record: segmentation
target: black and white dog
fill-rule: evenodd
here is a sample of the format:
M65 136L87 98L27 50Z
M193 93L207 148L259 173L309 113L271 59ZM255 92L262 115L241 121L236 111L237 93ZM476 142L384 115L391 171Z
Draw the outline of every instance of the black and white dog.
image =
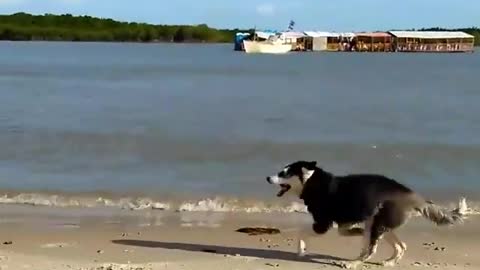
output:
M369 174L363 174L336 176L318 167L316 161L299 161L288 165L276 175L267 177L268 183L279 185L281 189L277 195L280 197L289 192L303 200L314 221L313 226L299 235L298 244L298 252L300 256L305 255L306 249L305 239L313 233L324 234L336 223L340 234L344 236L363 236L364 246L360 256L355 260L343 266L347 268L354 268L370 259L375 252L379 240L383 237L394 248L394 255L381 263L385 266L395 266L407 250L406 244L397 237L394 230L406 223L411 214L417 212L438 225L448 225L462 222L462 213L453 211L449 212L443 210L434 204L425 200L421 196L410 189L394 180L381 175ZM363 228L356 225L364 224Z

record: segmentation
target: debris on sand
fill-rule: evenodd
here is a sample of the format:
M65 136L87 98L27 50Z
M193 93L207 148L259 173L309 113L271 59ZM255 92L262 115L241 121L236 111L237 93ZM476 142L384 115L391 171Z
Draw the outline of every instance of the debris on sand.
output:
M271 235L276 234L280 234L280 230L276 228L272 228L254 227L244 227L246 228L241 228L235 231L237 232L246 233L252 236L253 235L260 235L267 234Z
M426 242L428 243L423 243L424 248L431 250L438 251L446 251L447 248L446 247L438 246L433 242L430 243Z
M65 244L59 243L48 243L50 244L45 244L40 247L44 248L61 248L65 246Z
M105 264L107 265L100 266L94 269L95 270L151 270L154 268L150 267L147 267L143 265L138 265L138 266L126 264Z

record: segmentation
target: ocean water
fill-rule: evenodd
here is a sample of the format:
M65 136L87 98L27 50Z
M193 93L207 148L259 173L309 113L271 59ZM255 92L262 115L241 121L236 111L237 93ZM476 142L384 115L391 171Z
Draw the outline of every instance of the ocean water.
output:
M464 195L475 200L480 197L480 54L404 54L294 53L287 55L248 55L233 51L233 45L187 45L153 44L1 42L0 49L0 188L4 203L16 202L49 205L83 205L108 204L137 206L148 205L164 208L174 202L182 209L218 207L228 212L238 200L248 206L276 203L275 190L265 182L265 177L279 170L285 164L299 159L316 160L322 168L337 174L354 173L381 173L394 178L431 197L443 199L454 199Z

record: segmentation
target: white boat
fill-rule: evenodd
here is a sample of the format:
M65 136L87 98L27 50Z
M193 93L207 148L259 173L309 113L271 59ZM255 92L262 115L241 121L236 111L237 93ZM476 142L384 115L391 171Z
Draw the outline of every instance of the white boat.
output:
M290 52L292 49L292 44L286 44L284 39L279 35L271 35L268 39L264 41L250 40L243 40L244 49L246 53L258 53L279 54L284 54Z

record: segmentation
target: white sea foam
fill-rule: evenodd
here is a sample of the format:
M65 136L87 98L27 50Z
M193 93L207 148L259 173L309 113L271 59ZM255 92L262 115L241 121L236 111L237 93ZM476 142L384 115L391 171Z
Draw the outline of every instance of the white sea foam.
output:
M188 212L220 212L224 213L231 212L256 213L307 213L307 208L301 203L295 201L285 205L275 204L271 204L261 201L248 202L237 199L230 199L217 197L179 202L171 201L159 201L146 197L126 197L115 199L111 198L88 196L74 196L56 195L37 193L20 193L20 194L0 196L0 204L20 204L36 206L55 207L80 207L84 208L103 207L107 207L118 208L128 210L158 210ZM462 198L459 202L445 204L450 209L455 209L463 214L469 215L480 214L480 204L471 202L467 205L466 199Z

